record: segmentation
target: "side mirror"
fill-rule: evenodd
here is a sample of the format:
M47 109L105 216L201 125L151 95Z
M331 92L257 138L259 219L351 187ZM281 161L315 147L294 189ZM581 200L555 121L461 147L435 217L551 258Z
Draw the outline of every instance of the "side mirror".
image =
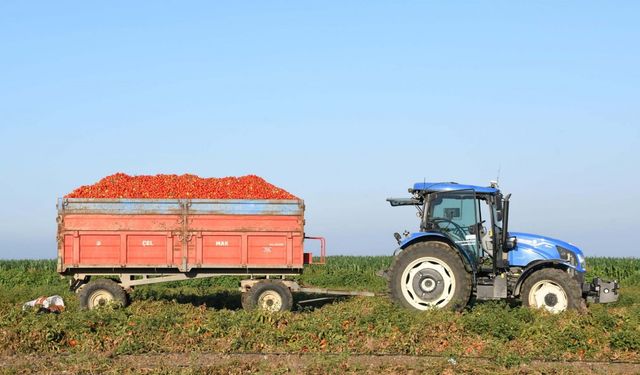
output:
M511 237L508 237L504 245L506 251L514 250L517 245L517 237L513 236L509 236Z
M398 243L399 245L401 242L401 235L399 233L395 232L394 235L394 237Z
M501 222L503 218L503 214L501 210L497 211L496 212L496 217L497 215L496 220L499 222Z

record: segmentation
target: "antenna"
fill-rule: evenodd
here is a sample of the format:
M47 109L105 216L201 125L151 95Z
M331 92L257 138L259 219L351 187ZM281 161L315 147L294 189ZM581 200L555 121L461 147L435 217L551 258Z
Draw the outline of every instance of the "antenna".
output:
M499 184L500 173L501 169L501 165L500 163L498 168L497 175L497 176L495 181L490 181L490 186L494 188L498 188Z

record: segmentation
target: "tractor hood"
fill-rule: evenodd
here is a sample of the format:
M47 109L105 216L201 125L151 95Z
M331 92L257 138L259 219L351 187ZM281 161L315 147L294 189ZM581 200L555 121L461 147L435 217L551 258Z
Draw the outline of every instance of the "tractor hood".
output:
M515 236L517 240L516 246L513 250L509 251L509 263L513 266L525 266L533 261L545 259L552 259L567 260L559 253L563 249L574 254L575 260L573 264L578 271L585 272L585 267L584 254L579 248L567 242L552 238L539 235L519 232L509 232L510 236Z

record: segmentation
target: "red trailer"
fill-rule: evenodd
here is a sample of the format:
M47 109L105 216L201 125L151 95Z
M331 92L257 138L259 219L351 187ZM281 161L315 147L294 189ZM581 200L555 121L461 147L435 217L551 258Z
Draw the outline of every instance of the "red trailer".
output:
M372 295L368 293L333 291L301 287L286 277L302 274L303 266L312 262L312 255L304 250L304 239L320 240L319 264L325 261L325 240L320 237L304 237L304 202L298 199L294 200L126 199L101 199L63 198L58 200L58 273L72 276L71 289L77 291L82 308L92 308L113 300L123 304L127 304L127 293L135 286L161 282L230 275L246 277L241 281L242 303L246 309L289 310L292 305L291 291L355 295ZM91 281L91 276L109 276Z

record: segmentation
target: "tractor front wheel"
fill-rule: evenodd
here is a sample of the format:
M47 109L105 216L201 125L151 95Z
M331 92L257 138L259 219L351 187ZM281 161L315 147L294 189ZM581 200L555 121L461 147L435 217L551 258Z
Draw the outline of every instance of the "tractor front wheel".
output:
M558 269L549 268L536 271L527 278L522 285L521 294L521 298L524 306L539 308L543 308L552 313L558 313L570 309L580 309L584 304L581 294L581 290L578 282L565 271Z

